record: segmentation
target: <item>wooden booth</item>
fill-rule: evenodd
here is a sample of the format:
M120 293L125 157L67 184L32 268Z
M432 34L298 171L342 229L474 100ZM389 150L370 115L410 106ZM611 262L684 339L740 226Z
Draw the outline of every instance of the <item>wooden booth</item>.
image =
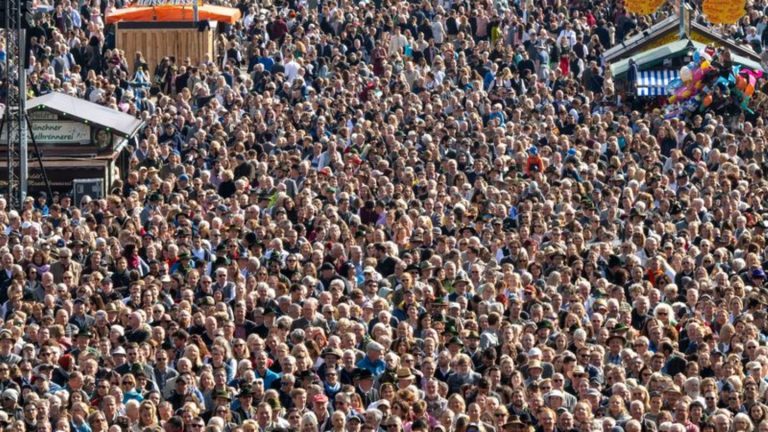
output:
M62 93L53 92L27 101L28 118L43 161L43 165L52 190L67 193L82 194L84 184L89 184L89 195L104 196L109 186L119 173L127 169L130 156L129 143L143 127L144 122L130 115ZM28 195L46 190L40 164L35 156L31 136L28 140ZM0 144L0 190L7 190L7 146ZM3 137L0 143L7 142ZM95 188L90 185L101 185Z
M115 25L116 47L123 50L128 58L132 60L136 52L141 52L150 68L150 74L164 56L173 56L178 59L189 57L193 64L203 61L216 61L216 22L234 24L241 16L239 9L198 3L194 0L140 0L130 6L111 13L106 17L107 23Z

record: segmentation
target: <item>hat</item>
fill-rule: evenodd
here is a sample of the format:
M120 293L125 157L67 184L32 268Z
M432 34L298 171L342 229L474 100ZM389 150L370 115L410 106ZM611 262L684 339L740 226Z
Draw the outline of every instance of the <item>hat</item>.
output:
M19 394L17 390L13 388L9 388L5 390L4 390L2 394L2 398L5 399L11 399L17 401L19 396Z
M325 356L331 355L336 357L339 359L343 357L343 354L340 349L336 348L327 348L322 351L322 357L327 357Z
M206 296L201 298L198 300L198 306L215 306L215 300L210 296Z
M587 395L589 396L602 397L602 395L599 390L595 389L596 388L591 388L587 391Z
M112 356L119 355L127 355L126 350L121 346L119 346L112 350Z
M376 351L380 352L384 351L384 347L380 343L373 341L372 341L367 344L367 347L366 347L368 351Z
M328 262L326 262L322 264L319 269L320 271L327 270L335 270L334 265Z
M420 271L431 270L432 270L435 268L430 261L422 261L418 266Z
M572 375L575 376L583 376L587 375L587 373L584 367L580 365L576 365L578 366L575 366L572 372Z
M314 403L327 403L329 400L327 396L325 394L319 393L314 396L312 400L313 400Z
M465 346L461 339L457 336L454 336L450 338L447 344L448 345L457 345L461 347Z
M516 415L510 415L507 422L503 425L504 428L511 427L525 427L526 425L525 423L521 421L520 417Z
M416 377L414 376L409 368L402 367L397 369L396 376L397 379L400 380L412 379Z
M606 343L610 343L613 339L620 339L622 342L622 346L624 343L625 345L627 340L626 338L623 334L619 333L612 333L608 338L606 342Z
M547 399L548 398L555 397L564 398L564 397L563 393L559 390L551 390L550 392L546 394Z
M760 278L765 279L766 277L766 275L762 268L756 268L758 269L754 269L751 274L752 278Z
M240 397L248 396L252 396L253 394L252 388L249 386L245 386L241 388L240 391L237 396Z
M461 283L469 283L470 281L466 274L462 273L460 273L456 278L454 282L454 285Z
M212 398L215 399L225 399L230 402L232 398L229 392L225 389L218 389L220 390L215 390L212 394Z
M352 375L354 379L360 380L371 379L373 378L373 374L370 370L362 368L357 368L353 371Z
M364 422L364 418L361 414L353 413L355 412L350 412L350 413L347 417L347 422L356 421L362 424Z
M540 361L538 360L533 360L531 361L530 361L527 368L530 372L530 370L536 368L544 370L543 369L543 368Z
M622 323L618 323L611 329L611 333L622 334L629 332L629 328L626 324Z

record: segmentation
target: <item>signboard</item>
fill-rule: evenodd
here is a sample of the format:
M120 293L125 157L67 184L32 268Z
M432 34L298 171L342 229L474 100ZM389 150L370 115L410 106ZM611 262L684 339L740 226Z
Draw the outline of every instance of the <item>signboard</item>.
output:
M202 0L140 0L136 0L133 4L133 6L142 7L170 6L194 6L192 5L202 6Z
M64 193L68 193L72 192L75 179L79 179L84 177L91 178L105 178L105 166L99 166L95 165L86 167L56 166L46 163L46 172L52 190ZM28 191L30 193L46 190L42 173L36 160L29 160ZM0 171L0 191L7 191L7 167L3 167Z
M78 204L83 196L87 195L93 199L99 199L103 197L104 180L101 178L91 178L87 179L77 179L73 180L73 202Z
M89 126L85 124L73 121L40 121L30 120L35 139L38 144L71 144L86 145L91 143L91 131ZM4 129L0 142L7 142L7 129Z

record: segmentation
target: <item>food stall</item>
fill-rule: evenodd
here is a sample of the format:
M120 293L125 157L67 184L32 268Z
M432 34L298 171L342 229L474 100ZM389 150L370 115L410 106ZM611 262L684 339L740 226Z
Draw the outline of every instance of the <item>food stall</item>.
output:
M136 52L141 52L151 71L166 56L181 59L189 57L193 63L209 60L216 61L216 25L206 25L210 22L221 22L233 25L241 16L240 9L199 3L197 0L139 0L131 5L108 14L106 18L107 24L115 24L116 47L123 50L129 59L133 59Z

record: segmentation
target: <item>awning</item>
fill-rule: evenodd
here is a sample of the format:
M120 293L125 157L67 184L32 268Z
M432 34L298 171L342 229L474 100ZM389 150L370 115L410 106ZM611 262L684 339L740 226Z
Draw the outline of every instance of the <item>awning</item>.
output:
M687 49L688 40L679 40L653 49L636 54L631 57L640 69L649 69L655 67L659 67L665 60L687 55ZM610 68L612 74L615 79L626 74L629 68L629 63L630 57L611 64ZM731 57L734 63L748 67L754 70L762 70L762 66L758 63L752 60L732 53ZM696 41L692 41L695 49L700 50L707 46Z
M27 112L38 110L44 110L60 114L105 128L111 129L115 134L128 138L133 137L145 123L131 115L60 92L53 92L28 100L26 108Z
M193 21L194 17L193 7L189 5L164 5L153 7L130 7L117 10L107 15L106 19L108 24L125 21L146 22L180 22ZM239 9L206 4L198 7L198 19L202 21L214 21L232 24L236 23L241 17L241 13Z
M640 96L662 96L666 95L666 87L669 82L679 77L679 72L675 70L649 70L649 71L640 71L636 81L637 95Z

